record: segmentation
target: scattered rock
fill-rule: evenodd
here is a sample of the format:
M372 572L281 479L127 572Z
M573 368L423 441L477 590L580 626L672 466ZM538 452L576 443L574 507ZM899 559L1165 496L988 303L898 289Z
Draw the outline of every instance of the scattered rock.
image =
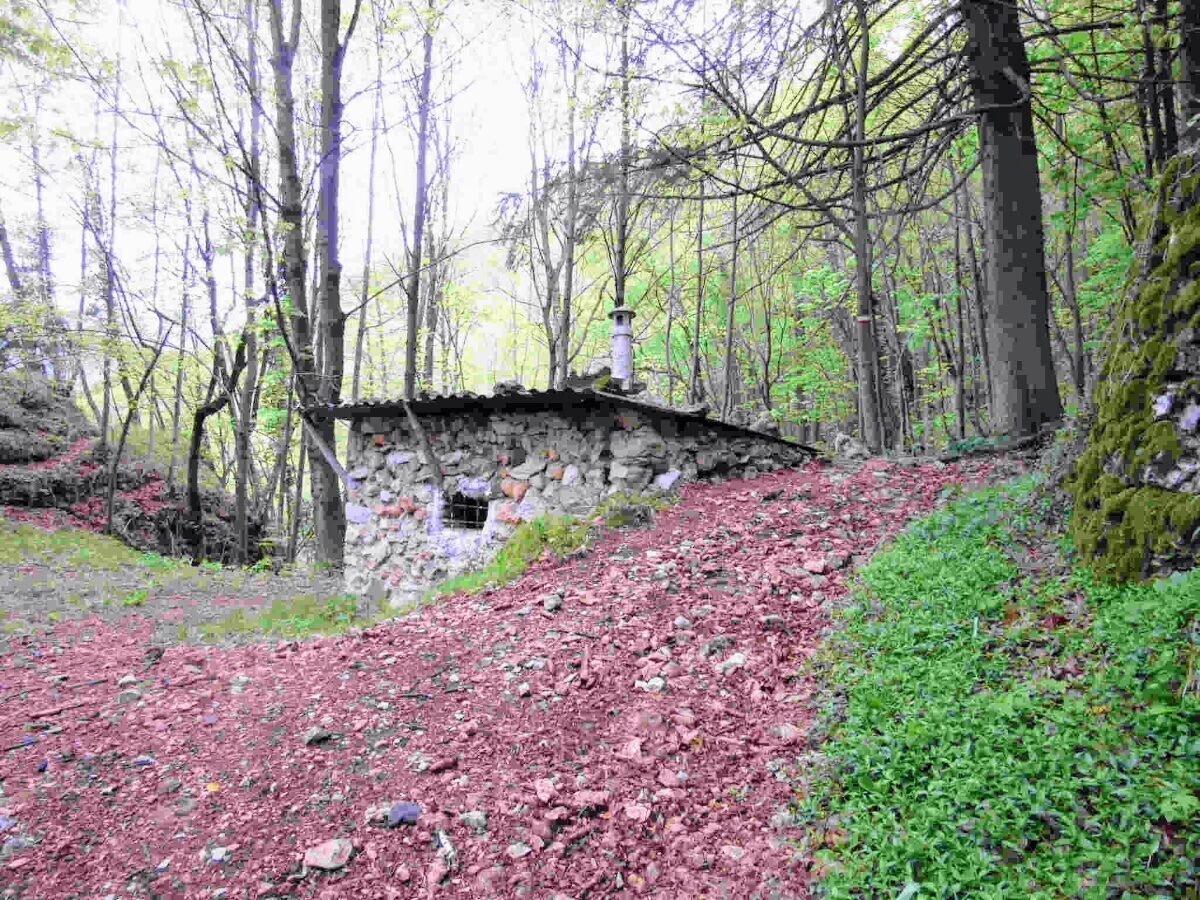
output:
M391 805L387 813L386 820L388 827L394 828L401 824L411 825L416 824L422 812L422 807L414 802L401 801Z
M815 575L823 574L827 568L827 564L825 559L814 557L809 557L803 562L803 566L806 571Z
M488 826L487 816L485 812L478 810L472 810L460 814L458 818L464 825L472 829L478 836L486 833Z
M543 609L548 613L554 613L561 609L563 604L563 599L561 595L557 593L551 593L542 598L542 603Z
M611 792L604 790L579 790L572 795L572 802L576 809L604 808L608 806L611 796Z
M702 645L700 651L701 655L706 658L714 655L733 645L734 639L727 635L717 635Z
M135 703L141 699L142 695L140 691L136 689L131 688L118 693L117 700L117 704L128 704Z
M342 838L333 838L308 848L304 854L304 864L309 867L329 871L333 871L344 867L353 853L353 846L350 840Z
M747 660L745 654L738 652L732 655L718 665L718 670L723 676L734 670L745 667Z
M760 621L764 629L770 631L781 631L786 629L786 621L782 616L775 614L767 614L762 617Z
M306 746L317 745L329 740L332 736L331 732L318 726L314 726L305 731L302 737L302 743Z
M117 686L121 688L129 687L137 684L137 678L131 674L126 674L117 681Z
M534 783L534 789L537 796L542 803L549 805L557 794L557 788L552 780L548 778L539 778Z
M625 816L632 821L639 823L643 823L649 819L651 812L650 807L644 804L638 803L626 803L624 809Z
M506 855L515 860L523 858L531 852L531 847L521 842L513 842L506 850Z
M789 723L783 723L773 727L770 733L785 744L791 744L799 742L803 737L803 732L793 724Z
M212 864L219 864L223 863L227 860L229 853L226 847L218 846L205 851L203 855L205 855L208 862Z
M251 682L250 678L244 674L239 673L232 678L230 684L230 692L234 694L242 694Z
M430 765L428 770L430 774L436 774L456 768L458 764L458 756L448 756L435 761Z
M849 564L851 558L849 553L837 552L829 555L827 558L829 568L837 570L844 568Z

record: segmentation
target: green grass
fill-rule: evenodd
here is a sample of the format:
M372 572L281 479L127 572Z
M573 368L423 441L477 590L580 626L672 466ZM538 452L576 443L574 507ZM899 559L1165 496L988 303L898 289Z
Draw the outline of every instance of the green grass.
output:
M82 530L70 529L47 531L33 526L0 520L0 564L55 563L65 566L87 567L111 571L126 566L136 566L143 555L114 538Z
M269 607L260 611L235 610L220 620L200 627L201 634L211 639L234 635L257 634L291 637L302 637L310 635L339 633L354 627L364 627L378 621L376 615L362 615L358 609L358 603L354 595L344 594L322 600L312 595L301 595L273 601Z
M23 565L42 565L59 570L89 569L111 572L126 568L145 570L153 574L179 573L189 568L186 562L157 554L134 549L113 537L79 529L70 528L47 530L32 525L16 523L0 518L0 564Z
M123 597L120 601L120 605L124 607L137 607L143 605L149 596L149 588L143 588L131 592Z
M1028 481L967 496L912 527L868 563L839 637L826 650L827 678L846 704L830 703L825 718L830 777L817 779L795 810L815 826L810 835L829 896L1029 897L1178 896L1197 885L1200 855L1200 710L1197 657L1200 649L1200 569L1150 584L1104 585L1079 568L1058 575L1023 576L1013 562L1016 543L1045 511L1029 505Z

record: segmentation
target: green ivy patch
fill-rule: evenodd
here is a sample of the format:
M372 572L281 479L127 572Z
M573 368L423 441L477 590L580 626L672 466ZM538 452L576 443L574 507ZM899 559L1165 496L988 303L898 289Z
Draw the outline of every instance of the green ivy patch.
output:
M837 834L815 853L829 896L1061 897L1066 896L1176 895L1197 884L1200 843L1200 711L1197 657L1200 646L1200 570L1147 584L1108 585L1082 570L1037 569L1024 576L1013 560L1029 558L1022 542L1030 481L970 495L913 526L868 564L831 652L829 679L846 703L830 703L824 748L834 776L797 801L797 811L822 835Z

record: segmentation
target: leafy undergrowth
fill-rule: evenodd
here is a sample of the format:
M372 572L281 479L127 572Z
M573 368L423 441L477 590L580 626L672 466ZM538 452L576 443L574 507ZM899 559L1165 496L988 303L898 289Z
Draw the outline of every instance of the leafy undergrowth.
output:
M828 679L844 692L844 707L830 713L829 742L822 748L833 775L799 803L811 822L825 889L832 896L892 895L977 897L1178 895L1196 886L1200 848L1200 742L1197 657L1200 646L1200 570L1150 584L1113 586L1097 583L1081 570L1055 564L1034 527L1046 511L1028 502L1029 480L969 496L913 526L867 565L832 652Z
M396 898L422 895L489 898L572 896L803 897L809 888L809 860L791 844L802 833L788 812L814 681L795 672L821 642L826 607L842 598L849 564L934 505L948 484L985 475L996 462L904 467L875 460L853 472L815 464L746 481L684 487L680 502L658 513L653 528L601 532L591 553L533 560L519 580L494 591L427 604L408 616L333 636L219 647L164 646L151 638L150 599L127 621L65 620L36 635L11 639L0 661L0 746L13 748L0 754L0 886L25 897L95 896ZM306 851L336 838L345 853L329 872L304 861ZM417 820L386 827L393 808Z

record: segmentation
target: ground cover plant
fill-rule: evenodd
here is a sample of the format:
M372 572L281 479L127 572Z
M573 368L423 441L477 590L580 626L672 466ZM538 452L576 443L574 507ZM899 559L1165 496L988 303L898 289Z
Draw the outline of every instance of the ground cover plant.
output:
M815 781L797 806L813 828L823 888L831 896L960 896L964 897L1181 896L1198 885L1200 850L1200 711L1196 663L1200 645L1200 570L1149 583L1114 586L1095 581L1084 569L1056 563L1057 552L1037 527L1050 510L1028 500L1030 481L970 495L912 526L862 570L860 586L843 615L844 630L829 648L827 678L843 690L826 712L830 738L823 750L833 778Z

